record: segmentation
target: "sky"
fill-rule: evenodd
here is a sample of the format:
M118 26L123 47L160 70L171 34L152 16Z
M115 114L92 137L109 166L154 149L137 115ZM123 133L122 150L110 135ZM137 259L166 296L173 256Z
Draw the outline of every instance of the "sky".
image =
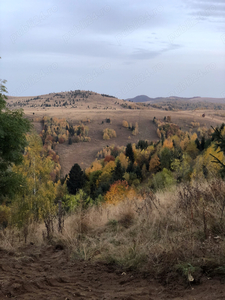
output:
M138 95L146 95L150 97L165 97L169 96L192 97L196 96L225 98L225 0L101 0L19 0L5 0L0 2L0 79L7 80L8 95L15 96L33 96L57 92L75 90L87 90L110 95L123 99L134 97Z

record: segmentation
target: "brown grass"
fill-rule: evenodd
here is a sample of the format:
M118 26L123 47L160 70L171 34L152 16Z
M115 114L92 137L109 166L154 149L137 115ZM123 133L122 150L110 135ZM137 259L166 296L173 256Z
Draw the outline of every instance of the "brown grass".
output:
M175 190L157 194L147 193L142 201L135 199L115 205L94 206L84 211L78 208L77 212L66 217L63 232L57 233L57 223L52 241L55 245L60 245L67 250L71 258L89 260L96 260L121 266L125 269L133 269L149 273L164 280L171 280L176 276L182 275L188 281L194 280L197 282L203 274L210 276L221 274L225 274L225 242L224 238L225 226L224 208L225 204L224 196L225 190L225 182L217 180L206 183L181 186ZM23 242L23 232L13 229L8 229L1 232L1 244L3 248L10 250L18 248ZM28 241L37 244L43 243L42 234L44 225L33 225L29 228Z

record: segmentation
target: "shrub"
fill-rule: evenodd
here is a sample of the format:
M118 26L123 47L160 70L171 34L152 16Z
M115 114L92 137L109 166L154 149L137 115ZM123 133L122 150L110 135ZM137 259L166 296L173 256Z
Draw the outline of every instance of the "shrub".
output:
M116 133L115 130L107 128L103 130L103 139L106 140L110 139L111 138L116 137Z
M73 136L72 139L73 144L74 143L78 143L80 140L81 139L77 136Z
M173 185L175 185L176 181L173 176L172 172L164 168L163 171L159 172L154 175L153 176L152 180L150 181L150 185L152 189L157 190L161 190L165 188L169 187Z
M103 139L105 140L109 140L110 138L108 134L108 133L105 132L103 135Z
M123 120L122 125L123 127L128 128L129 126L128 122L125 120Z
M59 136L58 142L61 144L65 142L65 139L61 136L60 138Z
M138 128L136 128L132 131L132 135L134 135L134 136L138 134L139 133Z

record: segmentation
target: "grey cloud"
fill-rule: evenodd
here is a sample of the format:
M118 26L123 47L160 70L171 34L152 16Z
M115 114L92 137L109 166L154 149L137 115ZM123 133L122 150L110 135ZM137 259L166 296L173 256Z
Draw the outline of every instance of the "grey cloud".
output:
M225 15L225 4L224 0L190 0L187 5L191 10L190 14L197 17L204 19L212 17L215 18L223 18Z
M181 45L175 44L168 44L168 46L164 48L157 50L152 50L142 49L140 48L135 50L131 55L132 58L134 59L138 59L145 60L152 59L166 52L178 49L182 47Z
M141 78L149 78L144 72L147 64L156 64L159 57L165 65L156 78L152 76L151 81L155 80L155 96L159 95L163 85L166 93L171 91L172 80L179 82L181 73L185 78L185 72L191 69L194 74L196 67L215 61L220 62L224 48L223 26L224 0L195 0L159 0L155 1L145 0L88 0L78 1L70 0L26 1L9 0L1 2L0 34L1 52L2 57L0 70L2 78L6 78L8 90L26 89L26 94L38 94L60 90L76 89L76 83L82 82L83 88L111 94L115 94L119 84L123 85L135 78L136 74L145 74L138 79L139 84L131 93L143 93L142 88L152 93L148 81ZM216 70L204 77L209 77L208 82L204 82L195 90L193 85L188 93L199 94L204 94L207 89L216 95L223 92L224 86L223 80L213 87L209 87L209 83L225 76L219 76ZM196 44L192 39L191 33L182 36L182 42L174 40L203 20L212 28L207 32L202 26L198 26L194 32ZM58 68L42 77L43 71L55 62ZM220 24L221 28L218 40L211 41ZM177 69L172 78L168 78L168 74L173 68ZM169 44L168 37L170 32L174 38ZM199 51L202 46L204 50L199 60ZM105 71L104 67L107 62L111 67ZM126 91L124 96L128 97L130 92ZM183 45L189 45L186 49ZM68 35L69 39L65 40Z

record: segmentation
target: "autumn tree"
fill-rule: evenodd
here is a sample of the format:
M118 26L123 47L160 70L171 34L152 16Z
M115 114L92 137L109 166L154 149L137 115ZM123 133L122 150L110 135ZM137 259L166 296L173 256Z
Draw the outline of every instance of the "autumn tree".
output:
M165 139L163 143L163 148L165 148L172 149L173 147L173 141L170 139Z
M150 182L150 185L152 189L157 190L166 188L175 184L176 182L171 171L165 168L162 171L157 173L153 175L153 177Z
M97 160L95 160L90 167L85 170L85 174L88 176L93 172L100 170L102 170L102 164Z
M53 230L53 222L57 214L57 206L55 202L58 194L58 189L61 185L60 181L56 182L56 183L51 180L51 172L54 168L54 162L50 156L47 156L43 148L40 137L36 134L32 134L27 137L28 143L28 147L25 148L23 163L20 165L13 167L13 171L24 176L26 180L23 187L23 193L15 198L12 204L12 221L16 226L26 228L32 221L44 221L47 231L48 238L50 237Z
M197 156L199 152L199 151L196 145L195 141L191 140L187 146L185 152L188 153L189 156L193 159L195 159Z
M114 205L127 199L129 200L133 199L136 195L136 193L134 189L133 188L129 188L129 186L126 180L120 180L115 182L111 185L109 190L104 197L105 200L107 204L114 204Z
M160 166L160 162L159 158L157 154L156 154L153 156L152 157L149 164L149 171L153 173L158 171Z
M121 166L125 169L127 169L129 163L129 159L128 156L127 158L125 154L121 152L117 157L116 161L117 160L119 160L121 164Z
M130 127L129 126L128 122L125 120L122 121L122 126L126 128Z
M166 147L165 149L164 147L160 153L160 158L161 168L164 169L162 168L170 169L170 168L172 161L173 157L173 153L172 150Z
M223 152L224 155L225 153L225 125L224 123L219 127L221 128L217 127L218 128L214 129L214 133L212 135L212 141L214 141L215 146L215 150L218 150L218 152ZM221 173L224 178L225 174L225 165L223 161L215 156L216 155L212 154L210 155L214 158L214 162L220 165L221 167Z
M213 163L219 161L223 164L224 164L224 154L220 149L220 148L215 149L215 144L212 144L211 146L207 148L204 152L195 159L195 163L193 169L192 175L191 176L193 180L199 179L210 178L218 176L219 172L221 169L221 164L219 163Z

